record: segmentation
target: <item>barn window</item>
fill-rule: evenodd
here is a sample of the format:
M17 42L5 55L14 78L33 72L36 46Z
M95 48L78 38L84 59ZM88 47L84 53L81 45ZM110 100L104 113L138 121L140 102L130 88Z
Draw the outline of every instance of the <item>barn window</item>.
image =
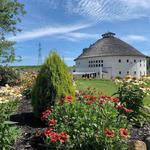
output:
M134 75L136 75L136 71L134 71Z

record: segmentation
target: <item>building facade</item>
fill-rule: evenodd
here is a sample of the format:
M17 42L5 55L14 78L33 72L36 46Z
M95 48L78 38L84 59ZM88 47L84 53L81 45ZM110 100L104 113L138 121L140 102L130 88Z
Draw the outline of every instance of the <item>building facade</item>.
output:
M76 69L76 73L82 75L88 75L88 77L93 76L97 78L105 78L110 79L118 76L123 78L127 75L129 75L134 76L138 78L147 74L147 71L146 56L137 50L133 47L121 40L117 38L116 38L114 33L109 32L102 35L102 38L97 41L92 45L88 48L84 49L81 55L75 59Z

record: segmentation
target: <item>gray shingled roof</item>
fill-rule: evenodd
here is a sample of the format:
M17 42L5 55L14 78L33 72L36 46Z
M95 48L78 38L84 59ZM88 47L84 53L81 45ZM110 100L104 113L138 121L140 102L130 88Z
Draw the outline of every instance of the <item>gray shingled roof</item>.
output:
M137 56L146 57L146 56L130 45L123 41L118 38L114 37L115 34L110 32L103 34L101 39L98 40L88 48L83 49L83 51L81 55L74 60L90 57L103 56Z

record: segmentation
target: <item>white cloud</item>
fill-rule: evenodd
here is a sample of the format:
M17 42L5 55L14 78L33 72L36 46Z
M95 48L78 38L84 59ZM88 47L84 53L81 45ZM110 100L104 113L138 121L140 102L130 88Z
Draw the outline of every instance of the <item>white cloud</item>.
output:
M128 35L121 38L124 40L129 42L132 41L130 42L135 41L139 41L143 42L148 41L148 38L144 36L140 35Z
M61 36L57 36L60 38L75 42L80 41L78 40L89 39L97 39L99 35L97 34L93 34L78 32L69 32L71 33L67 33Z
M128 7L135 7L133 8L138 7L147 8L145 9L150 8L150 0L120 0L123 2L127 4L128 5L130 6Z
M97 21L97 22L102 21L122 20L126 20L136 18L145 17L149 17L150 15L150 9L147 8L150 8L150 0L67 0L67 4L66 7L69 13L75 13L90 19Z
M75 24L71 25L58 25L45 27L37 29L36 29L29 31L23 32L16 36L9 37L8 40L15 41L25 41L41 37L55 35L63 35L71 32L80 30L88 27L92 25L90 24Z

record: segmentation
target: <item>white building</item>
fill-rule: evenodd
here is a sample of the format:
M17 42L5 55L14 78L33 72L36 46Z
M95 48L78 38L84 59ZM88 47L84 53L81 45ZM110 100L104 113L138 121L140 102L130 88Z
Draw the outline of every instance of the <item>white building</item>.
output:
M147 71L146 56L127 43L117 38L116 38L114 33L109 32L102 35L102 38L97 41L88 48L83 49L83 51L81 55L75 59L76 67L76 72L75 70L74 74L86 75L87 76L93 76L97 78L108 78L108 79L120 76L120 77L124 77L127 75L135 76L135 77L139 78L139 77L147 74Z

